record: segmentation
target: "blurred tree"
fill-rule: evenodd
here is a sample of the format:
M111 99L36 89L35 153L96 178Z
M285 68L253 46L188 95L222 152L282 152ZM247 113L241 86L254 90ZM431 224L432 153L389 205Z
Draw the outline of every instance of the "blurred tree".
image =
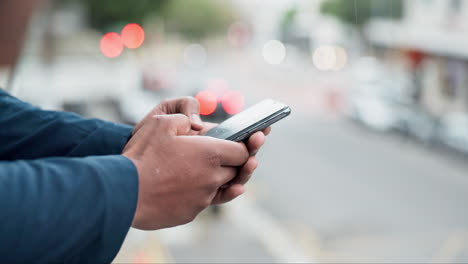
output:
M374 17L382 17L400 19L403 14L403 0L325 0L321 6L321 13L334 16L346 23L361 27L370 19Z
M280 23L280 28L282 31L286 31L293 27L296 21L296 19L298 11L296 6L294 6L289 9L285 11L281 18Z
M134 23L142 24L143 20L152 15L158 15L165 10L165 7L169 1L167 0L139 0L135 1L127 0L54 0L58 6L66 5L72 3L79 3L83 6L89 21L90 26L99 30L105 31L117 24Z
M208 36L210 34L224 31L234 21L234 8L227 1L209 0L139 0L135 1L129 0L54 0L58 6L66 5L72 3L79 3L83 6L89 21L90 26L102 31L108 31L118 25L122 25L126 23L137 23L142 24L144 20L150 16L158 16L163 18L170 32L180 32L184 37L193 38L200 38Z
M127 0L81 0L84 4L85 9L89 18L89 21L91 26L100 30L105 30L114 24L119 23L137 23L142 24L144 19L150 16L154 16L159 14L163 11L166 4L167 4L168 0L139 0L135 1Z
M205 37L213 33L225 32L229 26L234 20L234 8L227 1L209 0L173 0L168 3L164 16L168 29L173 32L178 32L188 38L197 39Z
M308 52L310 48L310 38L311 37L299 34L300 30L297 26L298 7L294 5L290 8L285 10L281 16L280 19L279 29L280 39L283 42L294 46L306 52Z

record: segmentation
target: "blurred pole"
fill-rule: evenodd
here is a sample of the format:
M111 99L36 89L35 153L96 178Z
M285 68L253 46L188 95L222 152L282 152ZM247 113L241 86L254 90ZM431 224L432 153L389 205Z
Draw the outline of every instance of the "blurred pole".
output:
M28 25L29 20L35 7L39 1L37 0L24 0L20 1L14 0L2 0L0 3L0 41L1 45L0 52L0 68L7 67L11 69L9 74L10 76L6 88L8 89L12 81L18 57L23 46L23 41Z

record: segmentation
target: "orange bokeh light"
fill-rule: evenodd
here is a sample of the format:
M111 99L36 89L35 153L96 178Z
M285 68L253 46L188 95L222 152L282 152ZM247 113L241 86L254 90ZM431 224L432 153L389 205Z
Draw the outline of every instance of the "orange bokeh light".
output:
M229 115L234 115L242 111L244 107L245 101L244 102L244 97L240 92L236 91L227 91L224 95L222 99L222 106L226 113L231 114Z
M200 107L200 114L203 115L209 115L215 112L217 105L217 99L216 95L209 91L205 90L200 92L194 97L198 100Z
M122 38L122 42L127 48L131 49L135 49L140 47L143 43L145 39L145 34L144 30L140 25L133 23L132 24L128 24L122 29L121 34Z
M100 45L100 49L103 55L109 58L115 58L119 56L122 52L124 48L120 35L114 32L109 32L111 33L107 33L101 38Z

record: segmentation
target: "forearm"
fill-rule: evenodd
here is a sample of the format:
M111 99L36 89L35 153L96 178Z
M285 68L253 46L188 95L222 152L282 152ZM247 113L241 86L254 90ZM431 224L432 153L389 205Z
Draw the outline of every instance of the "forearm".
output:
M46 111L30 105L8 95L0 90L0 144L0 160L33 159L48 157L68 156L71 157L81 157L97 155L109 155L120 154L124 146L130 137L133 128L129 126L111 123L95 119L85 119L75 114L62 112Z
M9 262L61 262L75 260L82 262L110 262L118 251L131 224L134 215L138 193L138 176L133 163L123 156L103 156L83 158L54 158L30 161L0 162L0 233L0 259Z

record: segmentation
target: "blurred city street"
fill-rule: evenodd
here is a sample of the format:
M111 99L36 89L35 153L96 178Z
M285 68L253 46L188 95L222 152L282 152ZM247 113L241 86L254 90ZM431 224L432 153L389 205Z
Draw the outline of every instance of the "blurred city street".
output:
M193 223L169 229L147 232L131 229L116 259L115 263L367 263L468 263L468 257L468 94L468 0L445 1L379 0L285 0L281 1L235 0L220 2L209 0L196 2L169 0L160 6L135 6L121 3L121 20L99 3L78 0L78 9L74 4L45 8L36 16L10 89L12 93L22 99L45 108L77 112L84 116L131 124L139 122L150 110L164 99L182 96L195 96L204 111L207 107L203 93L214 100L214 107L201 115L207 121L219 122L268 97L291 105L292 115L274 126L258 156L259 166L246 188L246 194L229 204L205 210ZM137 38L130 38L130 48L125 41L122 27L125 23L140 30ZM148 12L146 21L138 14L151 7L155 13ZM117 39L117 44L108 39L109 34ZM426 14L437 14L429 22ZM185 13L188 8L199 15ZM139 11L128 12L133 6Z
M167 245L167 253L174 262L282 262L293 259L305 262L376 262L380 260L391 262L465 262L468 258L468 214L464 208L468 193L467 163L447 151L436 151L393 133L381 134L370 131L346 119L327 108L325 96L319 86L304 87L300 80L316 79L320 84L320 77L310 69L308 74L297 75L290 79L278 73L289 69L271 69L264 72L255 72L255 67L241 70L261 78L237 79L243 92L249 94L249 100L255 102L265 97L265 86L274 94L275 89L289 89L288 97L282 99L290 103L293 110L292 116L274 127L265 147L259 154L260 166L247 190L246 198L224 207L218 222L208 213L191 225L173 230L161 231L160 243ZM281 234L277 237L272 230L263 230L267 225L262 221L272 222L281 228ZM240 72L230 68L225 72L218 66L217 73L234 75ZM245 203L250 204L249 210L245 210ZM257 212L262 215L261 220L256 217ZM294 96L295 93L309 97ZM262 78L266 74L271 78Z

